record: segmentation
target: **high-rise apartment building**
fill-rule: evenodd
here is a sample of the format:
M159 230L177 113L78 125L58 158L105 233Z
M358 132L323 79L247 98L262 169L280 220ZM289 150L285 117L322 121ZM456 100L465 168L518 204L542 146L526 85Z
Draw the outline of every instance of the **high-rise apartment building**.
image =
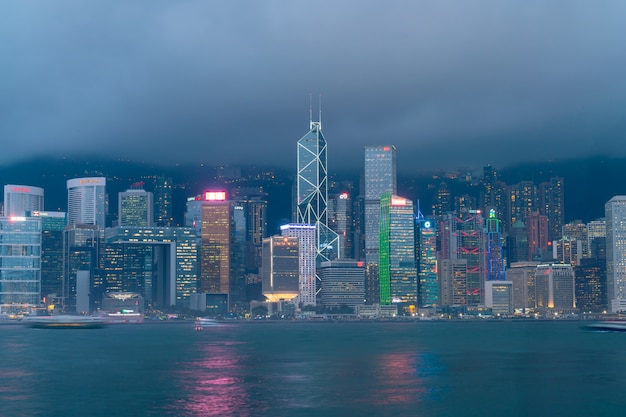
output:
M290 301L299 295L299 238L294 236L272 236L262 240L262 292L269 302Z
M4 186L4 217L17 216L25 216L29 213L31 213L44 210L44 191L42 188L25 185L17 185L9 184Z
M582 242L583 241L565 237L552 242L552 257L556 263L568 264L575 268L580 262L583 257L582 252Z
M106 201L106 178L102 177L89 177L72 179L67 181L68 199L68 225L82 224L95 225L101 229L105 229L107 199Z
M562 230L564 223L564 183L563 178L557 177L552 177L549 181L539 184L539 210L541 214L547 216L548 220L548 240L556 240L562 238Z
M132 189L118 193L118 220L120 226L128 226L149 227L153 226L153 194L142 189Z
M26 217L13 216L9 217L0 217L0 278L0 314L30 314L40 305L41 299L40 287L41 283L41 219L37 217Z
M385 193L381 196L379 226L379 268L380 304L389 305L393 303L397 303L406 308L416 309L417 303L417 271L415 247L415 215L412 201L389 193Z
M299 295L292 301L297 305L305 306L308 305L316 306L316 260L317 256L316 241L316 226L308 224L289 224L281 226L281 235L285 237L298 237L299 257Z
M543 260L548 251L549 233L547 216L541 214L537 211L531 212L526 221L526 228L528 236L528 252L529 260Z
M581 252L580 253L581 257L589 257L589 249L588 228L587 224L578 219L574 221L563 225L562 232L562 238L570 240L579 240L581 243Z
M606 233L606 246L607 284L608 302L610 311L614 313L620 311L626 310L626 196L614 196L605 205Z
M366 278L366 303L371 304L380 302L380 294L378 264L379 260L379 230L380 204L381 196L386 193L393 195L397 194L396 163L396 147L391 145L365 146L364 186L365 190L364 197L364 215Z

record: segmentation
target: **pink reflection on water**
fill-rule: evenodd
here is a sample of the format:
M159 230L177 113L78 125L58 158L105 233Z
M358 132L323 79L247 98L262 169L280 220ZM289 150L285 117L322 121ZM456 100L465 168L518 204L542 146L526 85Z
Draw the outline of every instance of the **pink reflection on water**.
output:
M416 399L422 398L428 390L428 379L420 377L416 371L417 365L417 356L413 353L390 353L381 355L377 358L378 368L377 377L380 388L377 395L372 398L372 402L377 405L394 405L414 403Z
M251 415L246 406L249 402L248 395L244 389L242 356L233 350L233 343L211 343L201 346L201 358L190 363L187 369L181 370L178 376L183 385L181 392L188 393L187 397L180 400L176 406L186 411L183 415L208 416L238 416L245 417Z

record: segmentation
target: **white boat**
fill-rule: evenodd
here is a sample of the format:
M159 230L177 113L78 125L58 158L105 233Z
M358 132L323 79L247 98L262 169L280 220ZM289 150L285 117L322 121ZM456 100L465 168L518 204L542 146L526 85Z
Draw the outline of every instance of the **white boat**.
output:
M75 329L91 329L104 327L105 323L100 317L86 316L64 315L55 315L53 316L32 316L23 318L22 322L26 325L33 328L43 328L66 329L74 328Z
M195 329L196 331L200 331L204 329L204 328L220 326L220 324L217 320L208 318L197 317L195 321Z
M591 330L602 331L626 331L626 320L604 320L606 321L601 321L588 324L586 327Z

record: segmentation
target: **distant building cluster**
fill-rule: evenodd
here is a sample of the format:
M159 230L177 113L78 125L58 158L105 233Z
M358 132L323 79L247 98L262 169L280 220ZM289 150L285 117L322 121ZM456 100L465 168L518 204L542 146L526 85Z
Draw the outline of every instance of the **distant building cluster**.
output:
M311 122L309 131L296 143L297 170L293 189L292 218L281 226L280 234L270 235L267 225L268 198L262 187L211 189L199 195L187 196L184 226L172 226L172 180L161 176L147 177L118 194L117 216L110 222L106 177L73 178L67 181L67 212L44 210L44 189L25 185L5 184L0 231L0 314L32 314L37 310L90 314L134 306L137 312L164 309L185 309L212 316L255 314L295 315L310 312L373 315L548 315L626 311L626 196L615 196L606 203L604 217L587 223L579 220L564 224L564 180L558 176L537 184L529 180L510 185L500 181L497 171L488 165L471 193L457 193L449 187L449 178L442 178L425 214L419 202L398 194L396 174L396 148L392 145L365 146L363 173L360 190L331 182L327 164L327 145L320 122Z

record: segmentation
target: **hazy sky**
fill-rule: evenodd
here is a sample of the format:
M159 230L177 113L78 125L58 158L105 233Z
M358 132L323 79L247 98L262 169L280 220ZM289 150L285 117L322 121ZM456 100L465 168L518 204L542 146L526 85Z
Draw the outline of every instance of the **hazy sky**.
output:
M400 170L424 167L481 166L489 162L497 166L532 159L553 159L601 153L626 156L626 2L557 0L483 1L371 1L367 0L291 1L192 1L2 0L0 10L0 163L14 162L30 155L60 155L91 154L160 162L249 163L295 167L296 142L309 128L309 97L312 93L316 120L318 95L322 95L322 126L328 142L330 169L362 167L364 144L396 144Z

